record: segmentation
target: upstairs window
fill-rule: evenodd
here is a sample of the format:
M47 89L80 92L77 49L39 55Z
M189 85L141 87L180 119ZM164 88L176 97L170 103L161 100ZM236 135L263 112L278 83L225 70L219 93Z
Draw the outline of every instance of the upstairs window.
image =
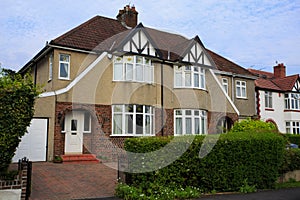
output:
M222 78L222 82L223 90L226 91L224 92L228 94L228 79L226 78Z
M205 71L203 68L195 66L175 66L174 69L174 74L175 80L174 82L175 88L188 88L205 89Z
M52 53L49 57L49 81L52 80L53 70L53 55Z
M59 79L63 79L68 80L70 79L70 55L66 54L60 54L59 57Z
M268 108L273 108L272 101L272 92L266 91L265 92L265 107Z
M206 111L202 110L181 109L177 109L179 110L174 110L174 124L175 122L174 129L175 135L193 135L206 134L207 116L207 115Z
M113 80L116 81L127 81L138 82L153 83L154 79L154 68L151 64L151 60L147 58L139 56L129 56L117 57L118 56L114 57L114 65Z
M236 81L236 97L239 98L244 98L248 97L246 95L246 82L244 81Z
M286 121L286 133L296 134L300 134L300 121Z
M300 110L300 94L294 93L288 93L286 94L285 95L285 109L294 110Z

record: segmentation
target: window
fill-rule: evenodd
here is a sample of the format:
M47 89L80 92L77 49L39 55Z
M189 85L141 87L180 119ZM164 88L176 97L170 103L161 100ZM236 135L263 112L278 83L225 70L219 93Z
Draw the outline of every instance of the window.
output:
M287 121L286 124L286 133L296 134L300 134L300 121Z
M129 81L138 82L153 83L154 75L154 68L151 64L151 60L147 58L139 56L129 56L117 57L118 56L114 57L114 65L113 80L116 81Z
M195 66L175 66L174 69L174 75L175 79L174 84L175 84L175 88L190 88L205 89L205 71L203 68Z
M153 126L154 128L153 121L153 107L144 105L113 105L112 109L113 115L113 128L112 135L118 135L122 136L123 135L140 136L153 135Z
M52 53L49 57L49 81L52 80L53 70L53 55Z
M239 98L246 98L246 82L244 81L236 81L236 97Z
M225 92L226 93L228 94L228 79L226 78L222 78L222 85Z
M91 115L87 112L85 112L84 115L84 127L83 132L86 133L91 133Z
M70 55L64 54L60 54L59 57L59 79L64 79L69 80L70 78Z
M200 110L180 109L176 110L174 110L174 124L175 122L174 129L175 135L191 135L206 134L206 128L207 120L206 111Z
M268 108L273 108L272 103L272 92L266 91L265 92L265 107Z
M300 110L300 94L292 93L287 93L289 94L285 94L285 109L296 110Z

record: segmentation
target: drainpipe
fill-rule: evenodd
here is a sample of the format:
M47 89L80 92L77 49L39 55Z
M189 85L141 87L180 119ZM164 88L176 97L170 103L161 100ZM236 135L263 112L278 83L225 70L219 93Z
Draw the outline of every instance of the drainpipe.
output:
M163 83L164 83L163 76L163 63L161 63L161 133L163 137L164 135L164 97L163 99L164 94Z

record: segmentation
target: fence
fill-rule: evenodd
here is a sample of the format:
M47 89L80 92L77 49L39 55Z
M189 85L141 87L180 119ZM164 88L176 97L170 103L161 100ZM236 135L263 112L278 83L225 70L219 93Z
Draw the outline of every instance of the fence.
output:
M33 162L29 161L26 157L18 161L18 173L13 180L4 180L7 178L3 177L0 177L0 190L8 190L21 189L21 200L28 200L30 196L31 192L31 183L32 167L32 163Z

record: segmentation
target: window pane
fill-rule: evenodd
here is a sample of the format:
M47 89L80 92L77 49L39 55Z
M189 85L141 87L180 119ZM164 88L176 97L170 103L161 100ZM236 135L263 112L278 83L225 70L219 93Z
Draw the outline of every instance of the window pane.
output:
M152 129L151 126L151 116L148 116L147 114L145 121L145 128L146 134L151 134L152 131L150 130Z
M143 65L137 64L136 67L136 80L139 81L143 81L144 79L144 72Z
M199 88L199 74L194 74L194 87Z
M126 67L126 73L125 71L126 75L126 80L133 80L133 64L128 64L127 62Z
M60 77L64 78L68 78L68 64L64 63L60 63Z
M122 114L114 114L114 119L113 130L114 130L113 134L122 134Z
M145 113L151 113L151 107L149 106L145 106Z
M133 112L133 105L125 105L125 112Z
M185 73L185 86L190 87L191 85L191 73Z
M195 134L200 134L200 119L199 118L195 118Z
M86 112L85 114L84 112L84 131L88 132L91 131L90 122L91 124L91 118L90 114Z
M185 123L186 127L186 134L192 134L192 119L190 118L186 118L186 125Z
M175 114L178 115L182 115L182 111L180 110L176 110Z
M246 97L246 88L242 88L242 97Z
M123 106L121 105L114 105L113 107L113 111L116 112L122 112L123 108Z
M121 63L115 63L114 66L114 80L123 80L123 64Z
M139 113L143 113L143 105L136 105L136 112Z
M182 127L183 129L182 124L182 119L180 118L176 118L176 134L178 135L182 135Z
M192 115L192 111L190 110L186 110L185 113L187 115Z
M205 75L203 74L200 75L200 80L201 84L200 87L204 89L205 87Z
M71 131L77 131L77 120L73 119L71 121Z
M241 97L241 88L239 87L236 88L236 94L237 92L236 96L238 97Z
M125 130L126 134L133 134L133 115L125 115Z
M143 134L143 114L137 114L136 117L136 134Z
M176 72L175 77L175 86L180 87L182 86L182 73L178 72Z
M69 55L64 54L60 54L60 61L65 62L69 62Z

